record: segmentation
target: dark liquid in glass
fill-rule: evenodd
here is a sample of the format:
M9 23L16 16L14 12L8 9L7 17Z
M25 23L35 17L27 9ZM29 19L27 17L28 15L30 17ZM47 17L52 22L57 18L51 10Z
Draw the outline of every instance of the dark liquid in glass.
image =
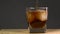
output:
M46 12L44 11L43 12L40 12L40 11L36 11L37 12L33 11L33 12L29 12L27 16L29 16L28 18L28 21L31 27L33 28L43 28L45 25L46 24L46 19L41 20L42 18L41 17L42 15L46 15ZM30 16L29 16L30 15Z
M45 26L46 22L47 21L41 21L37 19L36 19L30 23L31 27L34 28L43 28Z

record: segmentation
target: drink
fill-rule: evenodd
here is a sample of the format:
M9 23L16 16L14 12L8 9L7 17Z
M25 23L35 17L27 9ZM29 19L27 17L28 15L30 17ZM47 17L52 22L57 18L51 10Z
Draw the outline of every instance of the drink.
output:
M34 29L40 28L41 29L45 28L47 19L48 14L47 10L39 9L28 9L27 11L26 9L27 19L29 26L29 28ZM46 9L46 8L45 7L45 9Z
M27 10L27 13L28 21L32 28L43 28L46 22L47 18L47 12L44 10L35 10L31 12L31 11L28 12Z

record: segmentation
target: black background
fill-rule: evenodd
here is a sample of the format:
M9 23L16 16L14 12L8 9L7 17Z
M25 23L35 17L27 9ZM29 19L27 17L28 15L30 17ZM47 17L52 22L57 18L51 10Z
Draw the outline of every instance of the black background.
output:
M26 10L25 10L28 5L31 6L28 2L34 2L34 0L30 1L32 0L27 1L29 0L0 0L0 28L7 29L24 29L28 28L28 24L26 20L26 13L25 15ZM40 6L48 6L48 10L49 8L48 12L49 14L48 15L47 28L60 28L60 12L59 5L60 7L59 2L58 0L57 1L53 0L55 1L51 0L39 0Z

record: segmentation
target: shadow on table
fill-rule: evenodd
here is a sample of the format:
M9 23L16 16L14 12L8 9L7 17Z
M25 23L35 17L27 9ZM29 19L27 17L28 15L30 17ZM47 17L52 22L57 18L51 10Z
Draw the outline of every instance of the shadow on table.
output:
M59 31L59 29L47 29L46 33L29 33L32 34L44 34L54 32Z
M32 34L46 34L44 33L29 33Z

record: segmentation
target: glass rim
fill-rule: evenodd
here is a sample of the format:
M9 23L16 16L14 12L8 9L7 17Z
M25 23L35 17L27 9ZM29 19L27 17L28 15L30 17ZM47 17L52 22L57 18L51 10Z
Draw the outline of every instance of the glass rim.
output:
M48 7L38 7L36 8L43 9L48 9ZM35 9L35 7L26 7L30 9Z

